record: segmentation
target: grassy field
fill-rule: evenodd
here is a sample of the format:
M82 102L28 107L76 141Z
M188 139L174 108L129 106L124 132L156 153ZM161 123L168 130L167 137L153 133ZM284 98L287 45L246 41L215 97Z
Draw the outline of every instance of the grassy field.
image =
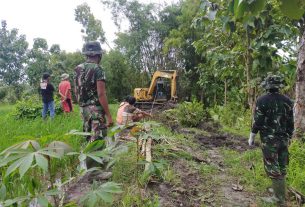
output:
M53 140L58 140L65 141L75 147L79 146L78 139L74 136L66 135L69 131L74 129L78 130L82 130L82 123L79 111L79 107L77 106L74 107L75 111L67 115L63 114L55 116L54 120L50 120L44 121L40 117L33 120L24 119L20 120L16 120L11 114L13 110L13 106L9 105L0 105L0 151L18 142L32 139L39 140L43 143L47 143ZM111 113L113 116L114 121L118 105L113 103L110 107Z
M195 138L196 133L210 134L197 128L190 128L186 130L193 133L186 134L176 133L161 125L154 127L154 136L161 138L167 141L154 144L154 159L159 167L153 177L159 182L170 184L173 186L181 186L186 185L189 181L183 181L183 177L191 173L197 175L196 182L201 182L215 186L219 186L219 181L211 179L221 172L217 169L213 163L195 162L191 151L171 151L178 147L185 146L207 159L208 155L207 151L200 149ZM75 111L67 115L63 114L56 116L54 120L43 121L40 117L33 120L24 119L22 120L17 120L11 115L14 107L10 105L0 105L0 151L18 142L29 140L36 140L43 146L54 140L63 141L73 147L75 151L79 151L81 144L85 142L83 136L67 135L70 130L82 130L82 123L78 106L75 106ZM143 197L139 190L139 186L143 188L147 188L148 178L138 169L144 167L137 164L136 145L134 144L129 146L129 151L116 158L116 161L112 169L113 176L112 181L122 184L123 192L120 198L111 206L149 206L154 207L159 205L158 193L155 191L148 194ZM258 202L260 197L264 195L271 183L264 171L262 159L262 154L259 148L241 153L228 148L223 147L218 149L221 157L223 157L223 163L226 168L226 176L237 179L240 184L244 186L247 192L255 194ZM304 165L304 152L305 146L302 142L295 141L290 147L290 165L288 171L288 184L303 193L305 192ZM60 172L63 180L73 174L77 174L77 169L72 168L77 162L77 156L72 158L66 158L60 161L54 161L51 166L54 176ZM10 178L12 183L7 185L7 191L14 192L7 197L14 197L27 194L28 190L26 187L22 187L16 192L13 186L31 186L32 175L37 172L31 170L23 179L17 179L17 173ZM247 143L247 128L240 130L224 125L223 130L233 134L242 135ZM113 119L115 121L118 104L111 104L110 108ZM186 167L178 168L174 168L178 165L172 164L182 162L190 167L190 172L184 172ZM39 182L44 179L44 173L40 173L38 178ZM208 194L212 188L207 187L202 189ZM214 194L216 200L220 198L218 194ZM3 174L7 169L3 168ZM188 190L192 189L192 185ZM252 164L253 169L250 168Z

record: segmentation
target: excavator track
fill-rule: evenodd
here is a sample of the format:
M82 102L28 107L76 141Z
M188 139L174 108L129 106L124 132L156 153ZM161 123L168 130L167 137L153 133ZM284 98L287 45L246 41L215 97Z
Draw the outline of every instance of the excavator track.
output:
M140 109L145 110L156 108L160 108L163 107L166 103L167 102L136 102L135 104L135 108L136 107Z

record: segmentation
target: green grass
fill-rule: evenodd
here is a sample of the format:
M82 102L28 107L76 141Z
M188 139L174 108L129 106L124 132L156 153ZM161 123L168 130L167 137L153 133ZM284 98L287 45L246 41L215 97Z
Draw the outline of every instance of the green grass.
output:
M65 135L71 130L74 129L82 131L82 121L80 115L78 106L74 106L74 112L67 115L63 114L55 116L54 120L50 120L44 121L40 117L33 120L27 119L16 120L11 114L14 106L6 105L2 105L0 108L0 151L16 143L27 140L33 139L38 140L42 143L47 143L53 140L64 141L77 148L79 145L79 137L69 135ZM114 122L118 105L113 103L110 107L111 112L113 116Z
M260 148L255 150L247 151L243 153L238 152L233 150L222 150L225 165L230 168L230 172L234 177L238 177L240 184L245 186L248 191L255 192L259 194L266 192L266 189L271 186L271 181L266 175L263 164L262 154Z
M305 195L305 144L298 140L299 141L294 141L291 145L289 149L290 153L289 161L288 174L287 179L288 177L288 183L293 187L299 191L304 195Z

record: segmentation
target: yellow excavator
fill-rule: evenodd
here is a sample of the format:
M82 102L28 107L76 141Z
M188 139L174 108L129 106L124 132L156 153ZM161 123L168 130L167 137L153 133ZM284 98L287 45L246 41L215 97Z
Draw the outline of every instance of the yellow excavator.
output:
M135 104L139 107L146 105L154 105L152 104L158 105L163 104L166 102L171 101L175 102L177 99L177 90L176 92L177 86L177 71L175 70L158 70L153 74L149 88L135 88L134 91L134 98L135 96L137 103Z

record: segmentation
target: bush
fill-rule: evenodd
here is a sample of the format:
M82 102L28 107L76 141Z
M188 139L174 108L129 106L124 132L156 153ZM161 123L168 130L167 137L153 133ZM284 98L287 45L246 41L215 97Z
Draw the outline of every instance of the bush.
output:
M39 117L41 117L42 107L42 102L40 98L36 95L31 95L33 96L28 96L28 97L22 100L17 102L13 111L13 116L17 119L24 119L22 118L33 119ZM55 105L55 113L58 114L62 113L62 110L60 106L59 105Z
M202 103L195 100L192 102L184 102L178 106L177 111L177 118L181 125L189 127L193 127L198 126L198 125L203 119L205 115L204 107Z
M251 123L251 114L250 110L245 109L245 107L235 102L230 102L232 103L229 103L225 106L216 106L210 109L209 108L209 112L214 121L220 122L221 125L227 126L235 129L239 129L250 128Z

